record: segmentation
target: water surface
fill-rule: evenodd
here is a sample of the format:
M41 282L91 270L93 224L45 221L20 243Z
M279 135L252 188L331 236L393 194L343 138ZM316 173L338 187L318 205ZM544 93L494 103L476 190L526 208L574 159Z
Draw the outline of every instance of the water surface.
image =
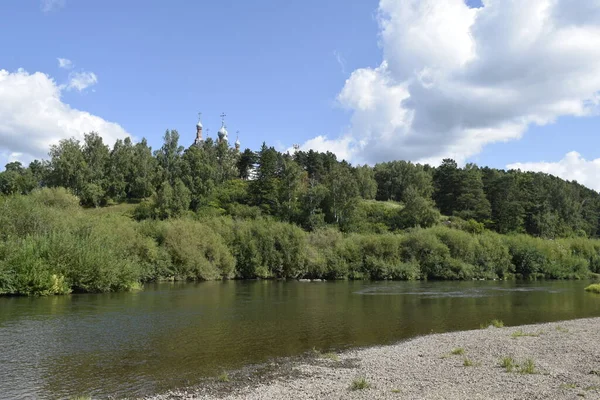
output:
M195 284L159 284L147 286L143 292L96 295L77 295L42 298L0 298L0 398L58 398L84 394L99 397L141 396L196 383L203 377L217 375L223 371L265 361L273 357L298 355L311 349L338 350L354 346L385 344L427 333L478 328L485 321L500 319L511 325L600 316L600 297L583 291L588 282L566 281L520 282L332 282L314 283L254 281L250 282L210 282Z

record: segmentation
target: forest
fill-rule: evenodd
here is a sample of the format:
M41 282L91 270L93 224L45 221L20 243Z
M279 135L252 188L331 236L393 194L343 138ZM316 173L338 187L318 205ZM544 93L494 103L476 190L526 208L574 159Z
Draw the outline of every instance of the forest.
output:
M257 152L247 149L242 152L211 140L184 148L176 131L167 130L161 147L153 152L146 141L118 140L111 149L96 132L85 135L83 142L69 138L50 148L48 160L35 160L26 167L18 162L8 163L0 176L0 294L44 295L77 292L100 292L138 289L141 283L159 280L266 279L320 278L325 279L586 279L600 273L600 194L581 185L542 173L500 170L469 164L461 168L449 158L436 167L403 161L354 166L330 153L298 151L289 155L264 144Z

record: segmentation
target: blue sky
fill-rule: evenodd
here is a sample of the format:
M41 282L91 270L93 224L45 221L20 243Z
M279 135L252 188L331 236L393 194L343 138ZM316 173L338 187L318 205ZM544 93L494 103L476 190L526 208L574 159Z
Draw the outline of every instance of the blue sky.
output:
M11 72L21 67L30 72L43 71L59 81L67 79L68 72L58 68L57 57L68 58L79 68L92 71L99 77L93 92L67 92L63 98L65 102L119 124L136 137L146 136L156 148L165 129L177 129L185 140L191 143L194 137L197 112L202 111L205 124L215 134L220 125L219 115L225 110L230 132L240 130L244 146L257 148L263 140L274 145L278 141L287 145L319 134L338 135L348 122L347 113L335 106L335 98L349 73L356 67L376 65L381 57L377 44L376 1L354 0L283 2L261 0L245 1L141 1L137 0L69 1L48 12L41 12L39 2L10 0L3 3L0 15L0 48L11 50L2 54L0 67ZM337 62L336 54L343 58L344 68Z
M500 168L508 165L550 172L567 178L593 181L600 170L598 129L600 122L594 107L584 107L600 88L599 82L591 82L575 92L555 83L575 75L589 80L588 69L600 68L600 56L579 59L579 67L561 65L561 57L547 51L553 33L542 35L525 51L538 56L526 59L509 44L511 29L519 33L519 20L536 22L543 0L533 0L525 7L511 9L507 2L468 0L466 4L461 0L312 0L284 2L271 0L184 1L134 0L5 0L0 7L0 70L4 70L4 81L0 78L0 115L10 122L0 125L0 162L43 156L46 146L89 127L98 128L108 141L125 135L147 138L154 149L159 147L164 129L178 129L185 145L193 142L197 112L202 110L204 126L213 137L220 124L219 113L226 112L230 137L239 129L243 147L258 148L263 141L285 150L296 142L307 148L333 151L356 162L372 163L396 158L435 163L445 156ZM558 31L561 26L598 26L599 5L593 0L583 0L577 5L561 0L554 6L556 13L539 20ZM523 88L523 102L502 98L508 88L517 93ZM578 165L564 164L565 156L572 151L579 152ZM494 38L497 27L508 31L506 42ZM484 99L473 95L475 86L491 95ZM60 68L58 58L69 59L72 67ZM511 88L508 82L534 77ZM26 86L27 95L11 94ZM494 59L493 53L505 55L501 63Z

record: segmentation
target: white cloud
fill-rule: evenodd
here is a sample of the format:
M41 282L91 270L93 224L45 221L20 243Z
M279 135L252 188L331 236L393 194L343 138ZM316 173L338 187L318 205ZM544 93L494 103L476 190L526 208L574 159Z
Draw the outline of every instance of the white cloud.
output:
M82 91L91 86L95 85L98 81L97 76L92 72L87 72L84 71L80 72L71 72L69 75L69 81L64 87L68 90L73 90Z
M358 69L352 73L338 96L339 105L353 112L347 134L340 138L328 140L348 144L349 158L356 162L374 162L393 159L402 159L435 163L445 157L452 157L461 162L480 151L488 143L519 139L531 124L542 125L552 123L560 116L584 116L596 113L599 100L600 80L600 0L531 0L525 1L485 0L482 8L469 8L463 0L380 0L379 8L380 42L383 52L383 60L379 67Z
M59 67L65 69L72 69L74 65L73 64L71 60L64 58L57 58L57 59L59 63Z
M518 169L526 171L542 172L554 175L567 180L576 181L581 184L600 192L600 159L591 160L587 160L581 156L578 152L572 151L567 154L563 159L557 162L538 162L516 163L507 165L507 169Z
M0 70L0 156L5 159L25 161L30 161L34 158L42 158L46 157L51 144L56 144L59 140L72 137L82 139L84 134L95 130L103 137L106 143L112 144L118 138L123 138L129 136L123 127L86 112L75 109L61 100L61 87L50 77L44 73L38 72L31 74L21 69L12 73L5 70Z
M49 12L56 9L63 8L66 4L66 0L41 0L40 6L42 11L45 12Z

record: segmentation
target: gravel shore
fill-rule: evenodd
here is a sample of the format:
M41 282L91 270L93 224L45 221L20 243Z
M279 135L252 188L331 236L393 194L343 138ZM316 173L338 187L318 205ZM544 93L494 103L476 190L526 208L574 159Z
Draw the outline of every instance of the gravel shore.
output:
M337 355L313 355L271 364L271 374L254 375L231 373L229 382L215 382L195 388L154 396L151 400L182 399L243 399L247 400L296 399L558 399L600 399L600 318L513 327L495 328L423 336L393 345L348 351ZM511 373L501 366L501 360L510 356L516 365ZM353 390L351 385L360 378L364 378L369 387ZM528 359L533 362L534 370L527 373L521 371Z

